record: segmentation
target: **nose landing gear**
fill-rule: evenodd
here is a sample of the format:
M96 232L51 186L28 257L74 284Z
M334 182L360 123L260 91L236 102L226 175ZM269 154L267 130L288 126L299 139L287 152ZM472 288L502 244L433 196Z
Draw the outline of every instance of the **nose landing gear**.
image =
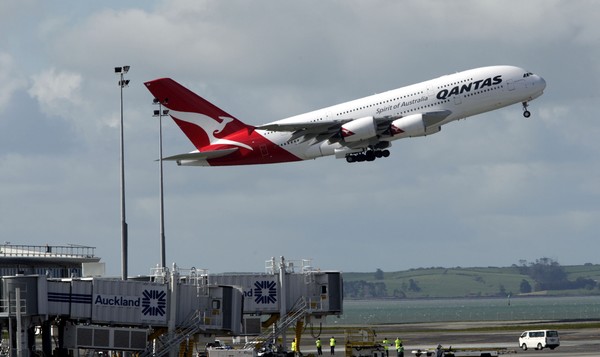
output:
M529 118L531 115L530 111L528 111L528 102L522 102L523 108L523 115L525 118Z

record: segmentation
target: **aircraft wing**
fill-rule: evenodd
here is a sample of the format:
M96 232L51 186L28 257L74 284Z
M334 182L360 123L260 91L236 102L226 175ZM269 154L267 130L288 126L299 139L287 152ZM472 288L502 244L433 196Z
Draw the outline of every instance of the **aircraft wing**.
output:
M285 131L290 132L302 130L321 131L326 130L330 127L339 127L345 123L354 120L352 119L346 119L342 120L335 120L315 122L289 122L281 123L275 122L262 125L255 128L257 129L273 131Z
M340 134L343 125L359 118L348 118L346 119L334 119L326 121L312 122L292 122L286 121L274 122L255 127L257 129L273 131L292 132L291 141L302 137L302 142L314 139L318 142L326 140L333 142L339 142L342 138ZM377 136L384 136L389 135L390 124L394 121L403 117L402 115L387 115L389 116L373 117L377 126L376 130ZM433 125L443 120L452 113L447 110L440 110L422 113L425 126Z
M346 119L335 119L326 121L312 122L275 122L257 126L256 129L274 131L293 132L291 141L304 136L303 141L314 139L321 141L329 139L334 141L339 134L341 127L345 124L359 118L348 118ZM378 132L383 132L393 120L400 118L402 116L386 116L382 117L374 117L378 127Z
M175 161L188 160L202 160L213 159L225 156L230 154L238 150L238 148L231 148L229 149L215 150L205 151L199 152L201 151L196 151L188 153L180 154L168 157L163 158L163 160Z

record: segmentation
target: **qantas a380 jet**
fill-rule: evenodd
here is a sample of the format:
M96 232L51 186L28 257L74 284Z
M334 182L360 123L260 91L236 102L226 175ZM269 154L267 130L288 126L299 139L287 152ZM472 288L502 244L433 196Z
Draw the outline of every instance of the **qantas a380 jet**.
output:
M167 157L163 160L175 160L179 165L202 166L218 166L280 163L313 159L334 154L336 158L344 158L349 162L373 161L377 158L388 157L392 141L403 138L424 136L439 132L442 125L461 119L518 103L522 103L524 117L529 117L528 103L542 94L546 86L545 80L539 76L520 68L512 66L489 66L465 71L317 110L258 126L247 125L169 78L156 79L145 83L147 88L157 100L169 109L169 114L197 149L193 152Z

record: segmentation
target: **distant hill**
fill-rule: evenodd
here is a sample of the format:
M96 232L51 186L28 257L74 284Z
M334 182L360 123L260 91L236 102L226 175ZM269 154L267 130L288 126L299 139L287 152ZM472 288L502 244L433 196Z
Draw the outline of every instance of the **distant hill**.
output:
M488 297L527 294L568 295L600 295L600 265L589 264L574 266L561 266L545 257L533 263L501 268L496 267L478 268L423 268L392 272L384 272L379 269L375 272L367 273L343 273L344 285L344 295L346 299L416 298Z

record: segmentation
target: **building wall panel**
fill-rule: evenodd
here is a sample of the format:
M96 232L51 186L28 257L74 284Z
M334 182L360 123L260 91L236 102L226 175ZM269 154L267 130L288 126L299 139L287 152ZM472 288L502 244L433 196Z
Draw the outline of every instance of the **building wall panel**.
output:
M70 314L71 296L71 283L67 281L47 281L47 294L45 314L52 316L66 316ZM40 312L44 309L40 308Z
M92 319L97 323L136 325L152 324L157 325L167 325L167 313L168 293L166 284L161 284L148 282L99 279L93 279L92 307Z

